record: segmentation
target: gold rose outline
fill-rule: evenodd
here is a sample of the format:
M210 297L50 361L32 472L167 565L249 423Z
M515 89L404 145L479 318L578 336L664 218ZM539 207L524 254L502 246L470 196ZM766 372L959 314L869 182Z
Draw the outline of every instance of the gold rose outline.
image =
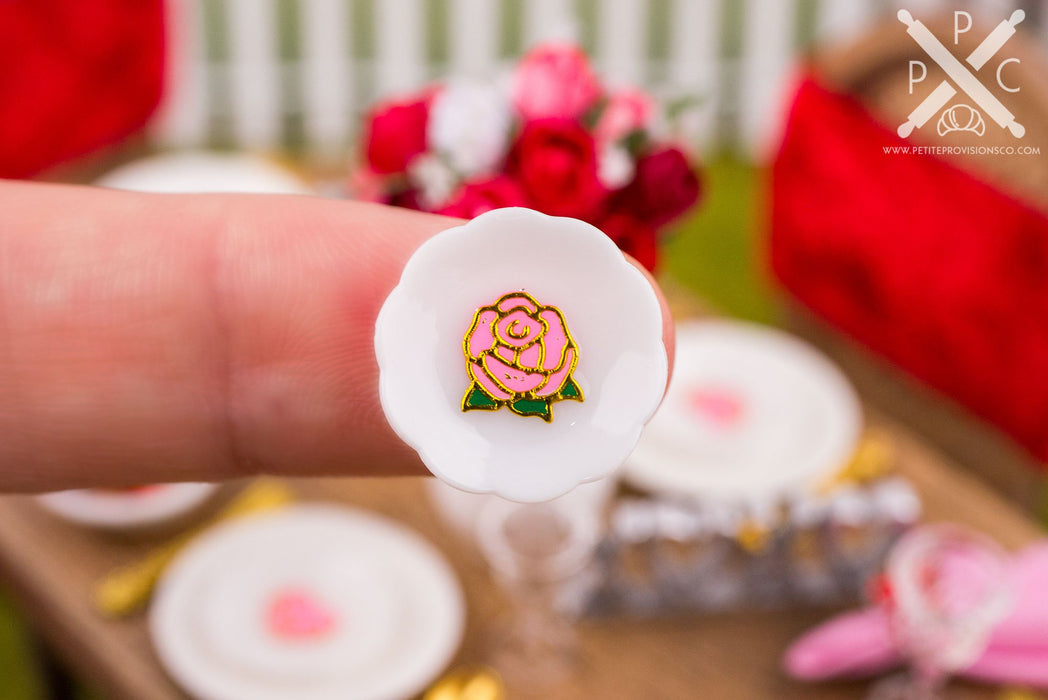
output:
M505 406L516 415L541 417L547 423L552 422L552 403L564 400L586 401L582 389L574 379L574 373L580 357L580 352L562 311L556 306L540 304L530 293L522 290L503 294L493 304L477 308L463 338L463 349L466 373L471 381L461 401L461 412L476 410L496 411ZM540 345L540 356L535 370L528 369L524 371L541 374L548 378L552 374L563 369L564 356L570 348L574 351L571 363L567 371L564 383L556 393L546 397L534 396L534 390L520 394L514 391L484 369L482 361L484 356L493 352L496 346L481 351L475 356L470 354L469 341L477 327L484 312L491 311L500 316L499 306L504 300L521 297L528 299L537 309L528 314L543 325L543 332L532 342L515 350L514 367L521 351L544 338L549 325L540 315L543 311L552 311L558 315L567 340L560 351L561 357L556 366L550 370L537 369L545 362L546 344ZM501 399L492 396L473 378L471 370L473 362L480 362L482 371L498 386L511 395L510 399ZM536 405L528 411L517 405L522 402L544 405L541 411ZM470 402L479 393L487 400L481 404ZM501 362L505 360L496 355Z

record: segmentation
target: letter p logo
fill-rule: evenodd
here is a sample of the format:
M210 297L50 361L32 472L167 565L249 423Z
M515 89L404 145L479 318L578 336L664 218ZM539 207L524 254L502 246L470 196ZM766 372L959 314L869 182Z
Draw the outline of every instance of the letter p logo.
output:
M914 89L914 85L925 80L927 76L927 66L923 61L917 60L909 60L909 94L913 95ZM919 66L920 70L920 77L915 77L915 68Z

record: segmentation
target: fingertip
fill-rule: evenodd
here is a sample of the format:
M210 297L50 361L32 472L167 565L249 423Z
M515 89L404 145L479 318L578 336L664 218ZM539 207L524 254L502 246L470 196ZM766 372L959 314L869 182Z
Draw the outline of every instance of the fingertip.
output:
M654 275L648 269L629 254L623 253L624 257L643 274L651 285L659 302L662 320L663 334L663 343L666 351L668 367L667 378L667 388L672 377L675 358L675 322L667 299Z

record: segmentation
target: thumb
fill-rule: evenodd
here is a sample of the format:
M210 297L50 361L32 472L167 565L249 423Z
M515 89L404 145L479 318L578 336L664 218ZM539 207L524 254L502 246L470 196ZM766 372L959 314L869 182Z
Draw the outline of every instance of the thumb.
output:
M0 406L0 490L38 490L178 480L214 480L261 473L292 475L385 475L425 473L414 454L389 429L378 402L373 330L376 316L411 253L425 239L457 222L451 219L377 205L302 197L263 195L162 195L10 182L0 183L0 210L6 212L0 234Z

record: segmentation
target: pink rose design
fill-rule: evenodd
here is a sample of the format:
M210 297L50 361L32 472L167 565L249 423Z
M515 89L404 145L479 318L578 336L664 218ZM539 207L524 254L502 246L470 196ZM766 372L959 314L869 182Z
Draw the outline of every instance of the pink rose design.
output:
M651 123L655 110L655 104L651 97L637 89L624 89L611 94L602 112L595 128L595 139L601 143L608 143L617 141L636 131L646 129Z
M560 310L552 306L543 306L526 292L512 292L502 296L492 305L478 309L464 339L463 346L467 372L472 382L463 399L462 410L496 410L506 405L517 415L542 417L547 422L552 420L551 403L567 399L584 401L581 390L572 378L579 354Z
M603 92L596 76L591 69L586 55L575 46L568 44L547 44L535 48L525 56L517 68L513 82L513 102L520 115L527 121L543 118L578 118L597 102Z

